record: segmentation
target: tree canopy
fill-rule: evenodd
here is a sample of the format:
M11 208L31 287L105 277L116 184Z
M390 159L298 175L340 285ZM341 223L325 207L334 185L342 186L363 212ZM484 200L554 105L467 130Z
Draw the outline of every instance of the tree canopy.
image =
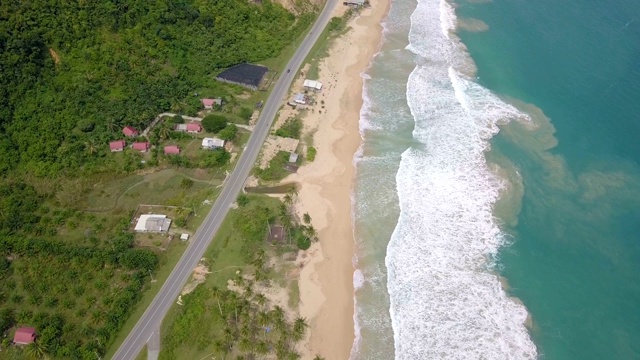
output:
M182 112L198 103L194 90L219 86L213 79L215 74L225 67L244 62L254 62L275 56L309 24L313 16L308 13L297 18L277 4L265 0L258 4L240 0L215 0L87 1L36 0L32 1L5 1L0 3L0 152L0 175L16 169L43 177L62 173L73 174L103 160L107 142L121 137L120 130L127 124L142 130L160 111L172 110Z

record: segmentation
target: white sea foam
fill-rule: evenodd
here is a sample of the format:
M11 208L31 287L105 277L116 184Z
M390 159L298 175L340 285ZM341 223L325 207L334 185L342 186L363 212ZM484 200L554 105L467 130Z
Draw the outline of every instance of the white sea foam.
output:
M418 144L404 152L396 178L400 209L400 216L388 247L385 261L396 359L532 359L537 357L537 351L525 326L527 311L520 303L509 298L500 285L499 279L491 273L494 259L505 240L492 214L492 209L504 184L503 180L491 171L484 156L490 140L498 131L498 124L526 116L465 76L474 65L465 48L451 32L456 27L455 14L450 4L439 0L420 0L411 18L412 22L409 50L416 54L417 65L407 82L407 100L415 120L414 139Z

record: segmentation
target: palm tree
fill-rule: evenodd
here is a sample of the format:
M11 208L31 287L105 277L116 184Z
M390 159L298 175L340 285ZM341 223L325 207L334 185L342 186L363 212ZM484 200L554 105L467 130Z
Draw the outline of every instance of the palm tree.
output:
M261 293L257 293L254 298L256 302L259 306L265 306L267 302L267 299L265 295Z
M168 126L162 126L159 130L159 137L164 140L169 138L171 131Z
M30 344L25 348L25 349L27 356L32 359L36 359L47 358L46 354L47 350L47 349L46 345L40 342L34 342Z
M252 258L251 264L256 267L261 267L264 265L266 256L266 251L265 253L264 249L259 249L254 255L253 260Z
M270 316L273 322L283 321L284 319L284 310L278 305L276 305L270 313Z
M117 123L114 119L110 119L105 123L106 127L109 132L113 132L116 131L117 127L118 127Z
M288 346L287 342L281 339L281 340L276 343L275 348L276 354L278 359L282 359L285 358L289 350L289 346Z
M303 336L308 325L306 322L306 319L302 317L298 317L294 322L293 329L293 334L294 340L298 341L302 339Z
M94 142L93 141L89 141L84 143L85 149L87 151L88 155L92 155L96 153L97 152L97 148Z
M269 353L270 347L270 343L267 341L260 341L256 344L255 348L255 352L261 355L265 355L265 354Z
M222 309L220 303L221 293L220 289L216 286L213 286L211 289L211 294L214 299L216 299L220 314L220 316L223 316Z
M318 354L317 353L313 360L324 360L326 359L322 357Z
M239 349L244 352L248 353L252 353L254 352L254 348L255 346L253 341L252 341L247 337L242 337L238 345Z
M259 325L266 328L271 322L271 319L268 313L264 312L259 312L257 316L257 321Z

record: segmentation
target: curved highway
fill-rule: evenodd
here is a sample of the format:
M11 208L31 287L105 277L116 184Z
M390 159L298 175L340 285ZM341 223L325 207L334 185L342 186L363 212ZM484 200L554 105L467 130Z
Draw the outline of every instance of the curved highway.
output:
M158 330L164 317L174 302L218 230L230 207L239 194L245 181L252 169L261 148L269 132L275 116L285 95L290 87L299 68L329 21L334 7L339 1L329 0L310 31L298 48L275 85L271 94L264 106L253 132L231 175L227 179L224 187L204 221L192 238L190 244L176 265L157 295L114 355L112 359L117 360L134 360L138 354L156 330Z

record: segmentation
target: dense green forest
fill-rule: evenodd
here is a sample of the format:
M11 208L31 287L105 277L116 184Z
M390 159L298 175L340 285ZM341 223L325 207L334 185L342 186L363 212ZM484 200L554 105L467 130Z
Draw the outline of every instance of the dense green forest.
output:
M199 107L201 96L224 96L231 85L218 83L213 79L222 69L243 62L256 62L276 56L309 26L315 15L309 13L295 16L271 1L223 0L122 0L100 1L71 0L0 1L0 182L0 334L6 336L0 347L5 354L22 355L8 352L8 336L16 325L25 324L38 328L38 342L25 350L54 358L93 359L104 354L141 295L149 275L163 260L156 252L135 246L134 235L129 232L130 211L123 207L105 213L85 211L80 204L97 177L108 182L141 166L140 153L109 154L108 141L122 138L121 128L128 124L142 130L160 113L166 111L189 114ZM221 166L229 161L229 153L209 152L202 162L206 166ZM168 138L157 129L149 138L159 151L158 137ZM232 138L238 134L234 125L226 136ZM180 161L184 156L174 156L168 161Z
M244 0L137 0L88 1L35 0L31 1L5 1L0 3L0 149L0 174L18 171L43 176L69 175L105 170L100 167L102 151L95 151L109 141L120 137L120 130L124 124L142 128L160 112L166 110L185 111L199 100L193 92L217 87L212 77L223 68L242 62L254 62L275 56L307 27L313 18L313 14L304 14L297 18L280 6L267 0L256 3Z

